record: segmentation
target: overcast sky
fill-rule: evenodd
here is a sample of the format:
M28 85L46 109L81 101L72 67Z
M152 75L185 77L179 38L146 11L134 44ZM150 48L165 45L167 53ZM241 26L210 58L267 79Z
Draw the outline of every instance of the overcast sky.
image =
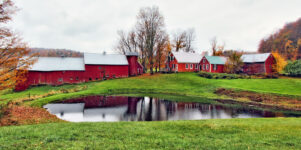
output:
M226 43L226 49L242 49L246 51L256 51L260 40L280 28L286 23L294 21L301 17L301 0L15 0L20 10L12 23L12 27L23 36L24 41L28 43L30 47L55 48L63 48L87 52L100 52L104 51L111 52L117 41L117 30L130 30L134 25L136 21L136 15L141 7L158 6L161 12L165 18L166 28L169 34L181 29L195 28L197 38L195 44L198 52L209 49L212 37L216 36L220 44Z

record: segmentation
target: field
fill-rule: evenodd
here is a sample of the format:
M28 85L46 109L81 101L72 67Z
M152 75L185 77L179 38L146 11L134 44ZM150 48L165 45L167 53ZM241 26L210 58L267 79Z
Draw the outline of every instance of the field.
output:
M165 122L132 122L110 123L63 123L20 126L0 127L0 149L91 149L180 149L301 149L301 119L289 118L291 119L278 118L276 119L242 119L220 120L187 121Z
M301 80L288 78L282 79L240 79L230 80L220 79L220 80L201 78L195 73L181 73L177 74L167 74L150 76L146 75L138 77L133 77L125 79L119 79L71 85L65 85L56 87L46 86L34 87L22 92L2 91L0 99L0 104L9 104L8 113L11 116L6 116L2 113L7 120L3 121L11 121L9 125L23 125L21 126L12 126L0 127L0 149L100 149L104 148L111 149L301 149L301 119L297 118L241 119L232 119L188 121L146 122L91 123L70 123L58 120L51 115L47 114L45 110L40 108L43 105L53 101L89 95L115 95L152 96L163 97L171 100L186 101L194 101L216 103L215 99L231 100L243 103L251 102L266 105L278 106L275 108L285 108L292 109L300 107L301 87ZM271 98L269 102L257 102L253 101L247 97L232 97L228 95L217 94L216 91L221 88L231 90L238 93L243 92ZM281 97L284 102L278 102L275 98ZM294 100L292 104L290 100Z

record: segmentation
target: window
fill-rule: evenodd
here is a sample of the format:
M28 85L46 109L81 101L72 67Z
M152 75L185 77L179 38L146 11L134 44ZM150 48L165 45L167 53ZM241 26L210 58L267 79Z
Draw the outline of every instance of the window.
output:
M195 69L198 69L198 64L195 64Z
M204 63L203 66L203 70L206 70L205 65Z
M70 78L71 82L73 79L71 76Z
M64 79L60 78L59 77L58 82L62 82L63 80Z
M193 64L190 64L190 69L193 69Z
M175 68L175 64L172 64L172 68L174 69Z
M205 59L203 59L203 63L205 63Z
M189 67L189 65L187 63L185 67L187 70Z
M90 76L89 81L92 81L92 78Z
M99 70L101 70L101 67L99 67Z
M207 63L206 68L206 70L209 70L209 65Z
M76 80L79 80L79 77L76 77Z
M217 70L217 66L218 65L214 64L214 70Z

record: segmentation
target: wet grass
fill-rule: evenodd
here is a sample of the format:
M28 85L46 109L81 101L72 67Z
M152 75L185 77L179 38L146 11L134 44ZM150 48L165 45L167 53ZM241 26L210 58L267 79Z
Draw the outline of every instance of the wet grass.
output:
M0 149L301 149L301 119L291 118L277 118L275 119L231 119L191 121L159 122L131 122L109 123L65 123L45 124L26 126L13 126L0 128Z

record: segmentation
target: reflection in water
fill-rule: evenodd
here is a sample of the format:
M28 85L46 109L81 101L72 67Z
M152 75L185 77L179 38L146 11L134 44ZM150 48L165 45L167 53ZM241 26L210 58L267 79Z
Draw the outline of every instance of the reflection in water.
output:
M67 100L60 103L48 104L44 106L51 113L64 120L75 122L103 122L126 121L150 121L173 120L191 120L223 118L249 118L286 116L285 114L277 112L277 113L249 108L239 108L227 107L218 105L195 103L179 102L175 102L153 98L145 97L144 98L116 96L89 96L89 97Z

